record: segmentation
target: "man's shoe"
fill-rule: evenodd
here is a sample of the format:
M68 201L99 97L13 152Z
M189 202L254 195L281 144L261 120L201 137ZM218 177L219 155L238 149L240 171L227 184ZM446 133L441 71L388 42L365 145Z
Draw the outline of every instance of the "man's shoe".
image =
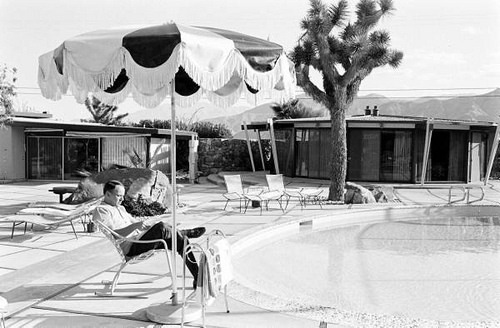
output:
M182 230L181 229L181 234L189 238L197 238L203 235L206 231L207 230L203 227L197 227L197 228Z

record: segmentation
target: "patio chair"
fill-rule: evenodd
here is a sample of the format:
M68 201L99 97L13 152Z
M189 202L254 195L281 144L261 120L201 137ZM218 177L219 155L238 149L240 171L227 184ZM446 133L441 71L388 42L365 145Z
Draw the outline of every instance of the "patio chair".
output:
M95 221L96 226L113 245L120 256L121 260L121 264L112 281L106 280L101 281L104 286L104 290L95 292L95 296L113 296L115 289L118 284L119 277L126 266L142 262L150 258L157 253L165 253L167 264L168 264L169 272L172 272L171 262L167 244L163 239L147 240L138 240L125 237L117 233L99 221ZM164 244L164 249L155 249L130 257L125 254L120 246L124 242L140 243L147 244L160 242ZM150 282L151 281L141 281L139 282L134 282L134 284Z
M73 220L80 219L84 223L97 205L101 202L102 197L98 198L92 199L84 203L76 205L72 205L49 203L35 203L28 205L28 207L19 211L14 215L7 216L1 219L1 222L12 222L11 240L14 237L15 227L24 223L24 233L26 233L27 225L31 223L31 230L35 224L47 228L56 228L65 223L69 222L76 239L79 239L73 224Z
M239 200L240 213L242 209L242 201L245 201L245 206L247 205L246 203L247 199L245 198L244 193L241 177L240 175L224 175L224 179L226 188L226 193L223 194L223 197L226 198L226 202L224 208L225 211L229 202L235 200Z
M285 210L288 206L289 202L291 198L297 198L302 208L306 206L307 202L313 200L318 200L319 195L322 193L322 190L317 188L287 188L285 187L282 174L278 174L276 175L266 175L266 179L269 191L274 191L280 193L282 198L286 201ZM321 202L318 202L318 203L322 209Z
M240 175L225 175L224 178L226 185L227 192L222 195L226 198L226 203L224 209L225 210L229 201L235 200L239 200L240 204L240 213L242 209L242 202L243 200L245 209L244 212L245 214L250 203L254 202L258 202L260 205L260 214L262 214L262 209L264 205L268 211L268 205L269 201L279 198L279 195L275 192L264 191L262 187L253 188L249 188L245 191L243 187L242 180ZM281 207L282 211L284 209Z

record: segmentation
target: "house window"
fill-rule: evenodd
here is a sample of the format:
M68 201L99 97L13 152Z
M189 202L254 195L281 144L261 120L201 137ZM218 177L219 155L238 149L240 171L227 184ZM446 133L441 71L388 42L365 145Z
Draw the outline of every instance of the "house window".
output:
M142 137L122 137L118 138L110 137L102 139L102 168L107 169L115 165L119 165L127 167L147 167L147 147L146 138Z
M394 131L388 130L386 131L382 131L381 138L381 148L380 181L396 181L407 182L411 180L412 141L412 131Z
M301 177L307 177L309 173L308 165L309 159L309 130L305 129L296 129L296 158L295 175Z
M407 182L411 181L412 176L411 171L413 133L409 130L390 130L368 129L350 129L348 135L348 179L355 181L388 181Z
M98 165L99 139L95 138L64 138L64 180L73 180L82 178L87 173L94 173L98 172Z
M381 136L381 131L373 129L351 129L348 134L348 179L355 181L379 181L380 177L380 158Z
M62 138L58 137L28 137L27 146L27 163L28 179L51 180L62 180Z
M330 174L331 145L330 130L328 129L296 129L296 170L295 175L297 176L313 178L328 178Z

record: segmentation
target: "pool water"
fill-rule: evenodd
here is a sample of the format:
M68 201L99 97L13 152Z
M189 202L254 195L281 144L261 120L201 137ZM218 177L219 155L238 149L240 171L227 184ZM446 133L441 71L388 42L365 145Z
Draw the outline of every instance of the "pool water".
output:
M498 218L449 218L439 218L389 221L332 228L328 230L303 232L293 236L267 245L235 260L237 266L253 289L283 299L298 300L307 304L363 313L400 316L428 320L451 321L500 321L500 223Z

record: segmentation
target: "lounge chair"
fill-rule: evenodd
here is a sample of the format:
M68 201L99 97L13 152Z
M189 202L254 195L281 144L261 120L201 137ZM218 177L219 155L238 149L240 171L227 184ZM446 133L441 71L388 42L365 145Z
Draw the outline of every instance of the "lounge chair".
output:
M139 240L127 238L117 233L105 225L98 221L95 221L96 226L113 245L120 256L121 260L121 264L112 281L104 280L101 283L105 285L104 291L99 292L95 292L95 295L100 296L113 296L116 287L121 273L126 266L130 264L136 264L148 259L157 253L165 253L169 271L172 272L170 256L166 242L162 239L148 240ZM130 257L123 253L123 249L119 246L126 241L134 243L142 243L146 244L160 242L164 244L164 249L154 249L140 254L136 256ZM134 282L137 283L144 283L142 282Z
M94 209L100 202L102 198L97 198L78 205L71 205L55 203L32 203L26 208L19 211L14 215L11 215L0 219L0 222L12 222L12 227L11 238L13 238L15 230L15 227L24 223L24 233L26 233L27 225L30 224L32 229L34 225L50 228L55 228L64 223L70 223L76 239L78 239L73 223L74 220L79 219L84 222Z
M242 209L242 201L245 201L245 205L246 207L247 198L244 197L245 191L244 193L241 177L240 175L224 175L224 179L226 188L226 193L223 194L223 197L226 198L226 202L224 208L226 211L227 206L230 201L239 200L240 213Z
M297 198L302 208L306 206L307 202L313 200L318 200L319 195L322 193L322 190L317 188L285 188L283 177L280 173L276 175L266 175L266 180L268 185L268 189L275 192L281 194L281 199L286 200L285 210L288 206L289 202L291 198ZM318 203L322 209L321 202L318 202Z

